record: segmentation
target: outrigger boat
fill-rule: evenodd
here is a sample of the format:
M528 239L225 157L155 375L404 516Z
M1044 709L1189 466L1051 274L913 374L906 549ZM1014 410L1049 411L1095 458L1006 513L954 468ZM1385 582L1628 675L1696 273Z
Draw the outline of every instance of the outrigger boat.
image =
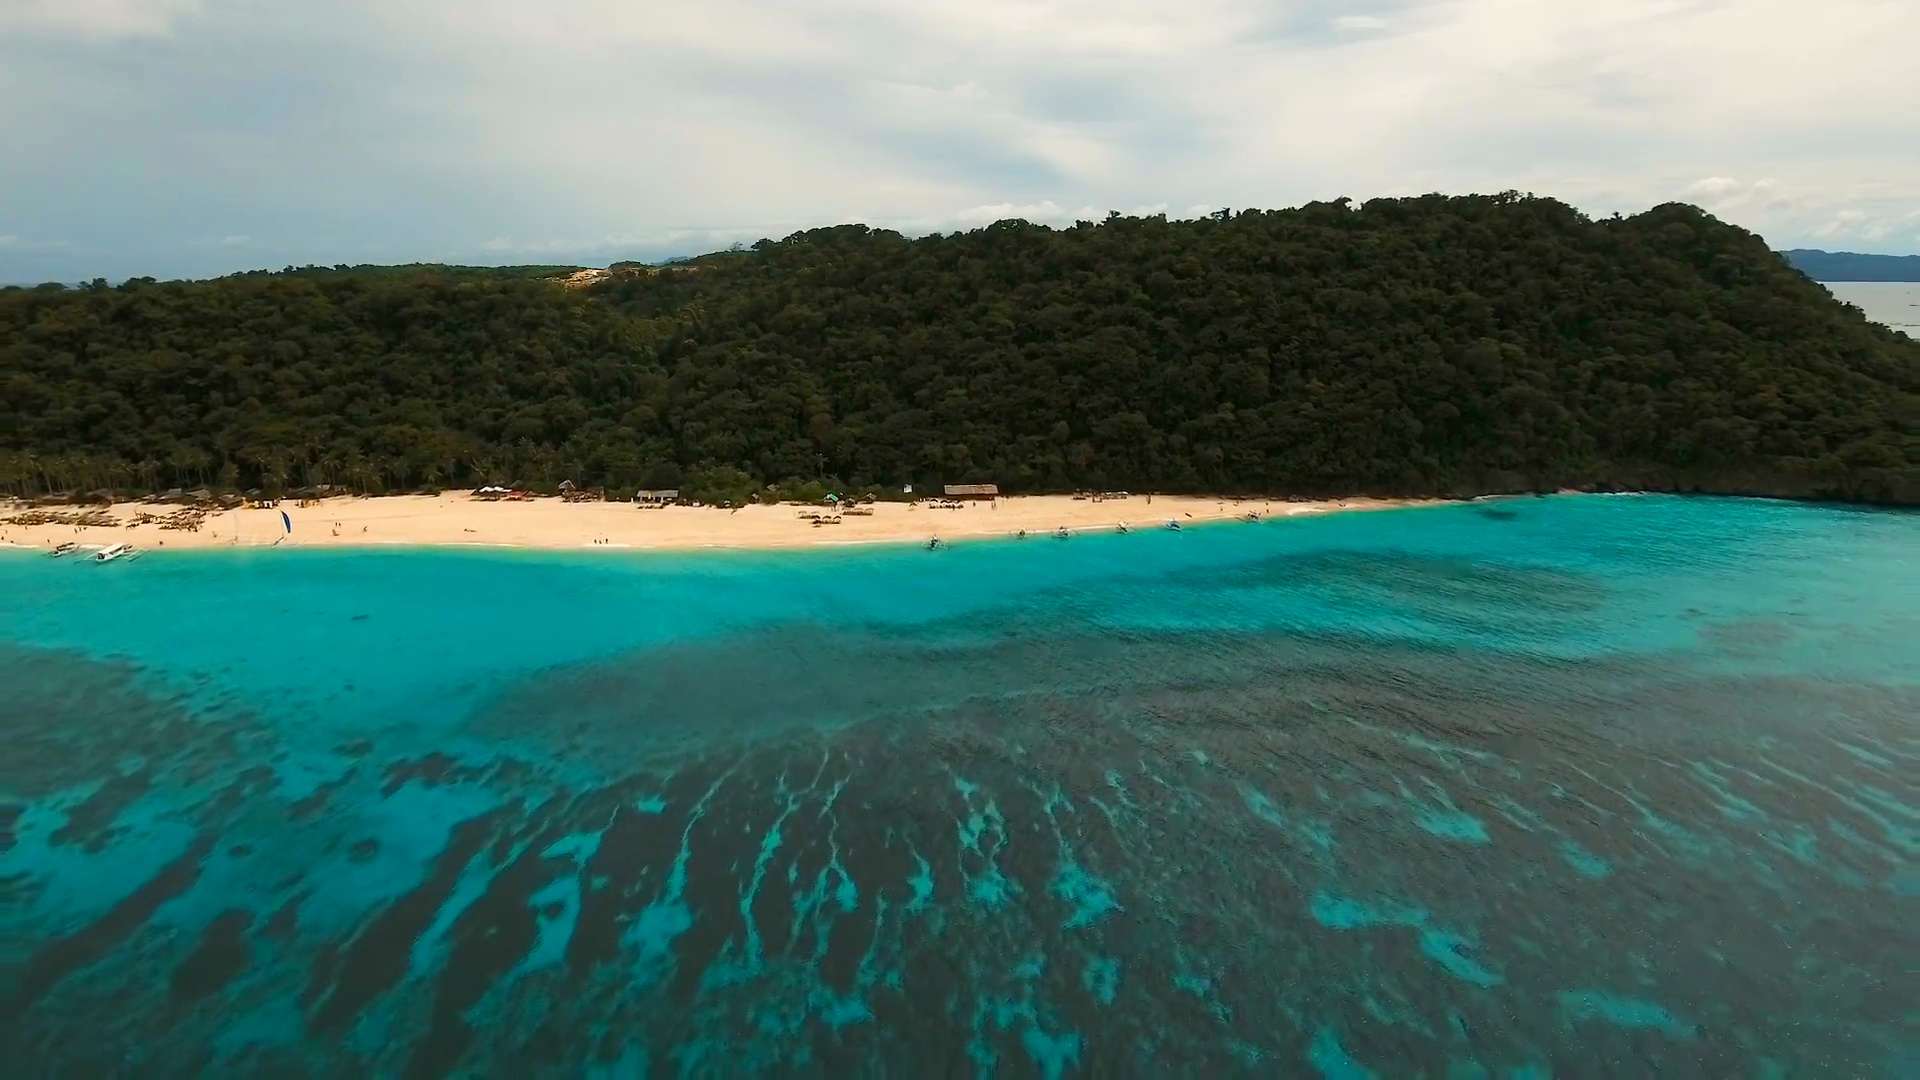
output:
M132 546L124 543L116 543L108 546L97 551L90 557L92 561L102 563L119 559L135 557L138 553Z
M1180 523L1174 519L1169 519L1165 524L1165 528L1171 531L1181 531L1182 527Z
M74 552L78 550L80 545L75 542L64 542L55 547L49 552L49 556L57 558Z

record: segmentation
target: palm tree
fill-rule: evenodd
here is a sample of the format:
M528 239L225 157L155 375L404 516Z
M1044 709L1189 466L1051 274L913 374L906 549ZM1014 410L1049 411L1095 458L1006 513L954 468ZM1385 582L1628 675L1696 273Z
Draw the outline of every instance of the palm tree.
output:
M282 450L275 450L268 453L262 463L262 480L268 494L277 495L282 492L289 474L290 452Z
M197 462L197 456L193 450L177 443L169 453L167 463L171 469L175 486L186 487L192 486L193 476Z
M494 482L498 466L492 457L484 455L476 455L469 458L468 465L474 475L470 479L475 480L475 486L483 485Z
M26 455L9 453L0 458L0 484L4 484L7 491L11 494L25 494L27 480L30 475L30 468Z
M312 437L304 439L301 448L301 457L300 461L304 487L313 487L316 459L322 448L320 442Z
M264 473L263 450L249 446L234 453L228 463L234 470L235 479L234 483L236 487L244 485L243 472L258 474Z
M203 487L208 485L213 464L213 455L205 450L190 450L190 461L199 485Z
M512 463L512 469L516 477L528 474L535 468L536 458L536 449L531 440L523 437L517 443L515 449L515 457Z

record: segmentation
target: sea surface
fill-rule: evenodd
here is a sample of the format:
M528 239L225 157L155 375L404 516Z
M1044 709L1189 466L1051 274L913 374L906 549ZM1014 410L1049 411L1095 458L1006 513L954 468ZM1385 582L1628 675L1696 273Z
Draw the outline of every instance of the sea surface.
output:
M1868 318L1904 332L1913 337L1920 338L1920 283L1896 282L1841 282L1822 284L1838 299L1861 308Z
M1526 499L1117 535L761 554L210 551L99 565L0 551L0 825L5 1012L16 1075L1007 1076L1914 1077L1920 946L1920 514L1759 501L1595 496Z

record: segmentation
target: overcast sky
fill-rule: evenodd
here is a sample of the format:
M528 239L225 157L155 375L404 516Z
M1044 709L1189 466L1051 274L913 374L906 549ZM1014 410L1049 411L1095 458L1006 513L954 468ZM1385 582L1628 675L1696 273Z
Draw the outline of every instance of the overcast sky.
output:
M0 281L200 275L291 263L605 261L689 253L854 220L920 234L1016 216L1053 223L1123 212L1286 206L1317 198L1516 189L1560 197L1596 215L1686 199L1766 236L1775 246L1920 253L1920 0L758 0L0 0Z

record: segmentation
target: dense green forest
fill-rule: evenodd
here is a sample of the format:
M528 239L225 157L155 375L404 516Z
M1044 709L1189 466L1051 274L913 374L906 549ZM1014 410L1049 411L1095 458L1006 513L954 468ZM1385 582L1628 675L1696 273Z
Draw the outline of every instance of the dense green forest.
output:
M1830 252L1814 249L1790 249L1781 253L1793 266L1817 281L1828 282L1870 281L1875 282L1920 282L1920 255L1897 256L1843 252Z
M1920 502L1920 345L1842 305L1755 236L1682 204L1596 221L1555 200L1508 195L1331 202L1182 221L1117 216L1057 231L1019 221L917 240L856 226L817 230L660 268L626 266L591 288L566 289L534 272L347 268L247 274L211 281L0 290L0 484L17 492L345 484L368 492L485 483L680 486L707 498L738 498L761 484L813 478L848 487L994 480L1010 491L1088 488L1293 494L1455 494L1593 486Z

